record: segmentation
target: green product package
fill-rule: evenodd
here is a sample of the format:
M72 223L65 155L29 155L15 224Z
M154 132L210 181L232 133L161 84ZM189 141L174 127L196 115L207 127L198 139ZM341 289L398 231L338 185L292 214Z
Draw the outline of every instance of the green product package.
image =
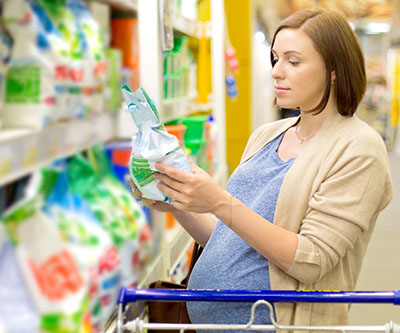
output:
M144 89L141 86L137 91L133 92L125 85L122 89L123 95L128 106L128 111L131 115L138 129L138 134L132 138L132 151L129 163L129 172L132 180L145 198L171 203L173 201L167 195L158 188L159 181L153 177L154 173L161 172L154 166L158 162L168 165L185 172L192 173L190 163L185 153L179 144L178 139L173 135L168 133L161 121L156 107Z
M70 187L72 192L81 196L89 205L105 230L110 234L114 245L117 249L121 256L122 280L122 285L127 285L135 283L145 264L151 259L152 255L153 242L150 228L143 211L139 204L133 197L129 191L112 173L109 161L102 145L100 144L91 148L88 152L89 161L81 155L74 156L69 162L67 170Z

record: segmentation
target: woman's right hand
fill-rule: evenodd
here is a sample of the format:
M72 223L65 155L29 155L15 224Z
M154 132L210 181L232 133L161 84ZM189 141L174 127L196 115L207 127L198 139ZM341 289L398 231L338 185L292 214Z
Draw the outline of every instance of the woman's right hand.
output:
M162 212L172 212L178 209L175 208L175 207L167 203L160 201L153 200L151 199L143 198L141 192L136 186L132 180L133 179L129 179L131 188L132 188L133 195L136 199L140 199L146 207Z

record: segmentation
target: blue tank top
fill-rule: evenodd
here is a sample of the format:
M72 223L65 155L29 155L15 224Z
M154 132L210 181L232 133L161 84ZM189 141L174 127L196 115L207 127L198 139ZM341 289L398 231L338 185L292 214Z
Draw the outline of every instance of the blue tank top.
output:
M221 221L218 220L213 232L194 268L190 277L188 285L188 289L225 289L270 290L268 260L257 252ZM227 191L232 194L243 203L268 221L273 222L276 204L282 183L285 176L295 159L293 158L283 162L276 151L282 139L283 133L247 161L239 165L230 178L227 185ZM187 306L192 323L235 324L246 324L250 319L250 314L252 303L212 302L188 302ZM256 311L255 324L270 324L269 312L265 306L259 306Z

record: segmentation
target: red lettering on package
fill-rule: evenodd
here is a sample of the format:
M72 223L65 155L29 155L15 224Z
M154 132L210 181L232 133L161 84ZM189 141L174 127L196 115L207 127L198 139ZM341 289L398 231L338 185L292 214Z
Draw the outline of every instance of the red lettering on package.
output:
M94 71L94 75L101 75L106 73L107 67L107 63L105 62L98 62L95 67Z
M68 73L69 71L68 66L64 65L59 65L55 67L55 79L58 80L67 80L68 78Z
M77 69L71 68L69 71L69 78L74 82L81 82L83 80L83 76L84 72L83 68Z
M100 259L99 262L99 275L102 275L104 271L106 271L110 272L120 265L120 260L118 252L116 248L112 246L106 252Z
M83 286L84 282L82 277L74 260L69 252L64 250L59 253L52 256L46 260L43 264L39 266L29 259L28 262L38 286L42 295L53 301L57 300L61 300L65 298L70 294L76 292Z

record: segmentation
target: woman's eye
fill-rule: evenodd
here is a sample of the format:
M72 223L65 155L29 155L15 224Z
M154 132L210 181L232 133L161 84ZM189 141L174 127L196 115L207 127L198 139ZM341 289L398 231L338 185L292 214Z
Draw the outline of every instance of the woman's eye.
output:
M294 61L293 60L289 61L290 64L295 66L299 64L301 62L298 61Z
M278 59L277 58L273 58L272 61L272 66L274 66L278 61Z

